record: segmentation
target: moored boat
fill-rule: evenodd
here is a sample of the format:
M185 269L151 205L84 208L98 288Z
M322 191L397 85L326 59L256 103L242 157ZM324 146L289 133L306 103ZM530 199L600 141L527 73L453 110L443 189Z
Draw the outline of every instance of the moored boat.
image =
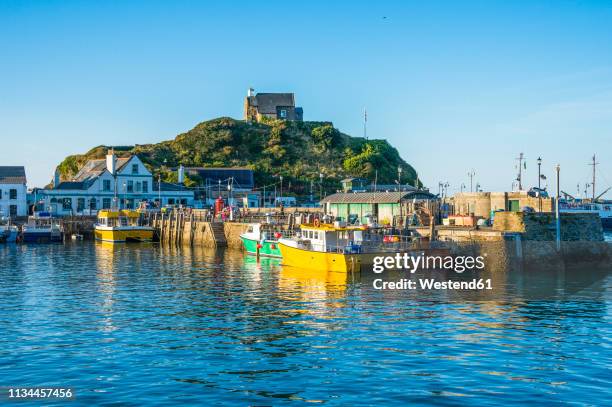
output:
M374 259L379 256L388 256L397 253L407 253L414 256L429 254L449 254L448 249L440 248L421 247L413 242L409 236L390 235L380 228L373 229L366 226L348 226L341 222L337 222L333 224L321 224L317 223L310 225L302 225L300 234L292 238L282 238L278 241L282 257L282 264L295 267L340 272L346 272L359 271L363 268L374 264Z
M61 242L63 239L63 231L60 221L56 218L52 217L50 213L46 212L36 212L34 215L29 217L27 224L23 225L22 230L23 242L28 243L38 243Z
M11 218L0 218L0 241L8 243L15 243L17 240L19 234L19 230L17 226L11 223Z
M249 254L270 257L280 258L281 254L277 240L281 232L276 230L268 224L257 223L249 224L246 232L240 235L245 251Z
M604 230L612 230L612 202L583 202L576 200L572 201L560 201L560 212L571 213L596 213L600 219Z
M140 212L132 210L101 210L98 214L97 222L94 228L94 232L96 240L115 243L131 242L145 242L152 241L154 232L153 228L148 226L142 225Z

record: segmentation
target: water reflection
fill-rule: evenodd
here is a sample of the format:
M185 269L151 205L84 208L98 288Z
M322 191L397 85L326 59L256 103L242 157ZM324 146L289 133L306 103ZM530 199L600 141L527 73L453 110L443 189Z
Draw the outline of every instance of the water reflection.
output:
M336 404L360 404L366 400L388 404L428 403L457 404L467 401L474 404L520 403L535 399L559 403L581 401L587 393L592 404L603 404L611 398L606 377L609 369L610 269L578 264L560 269L515 268L497 261L479 277L492 279L494 289L489 292L377 290L372 287L375 273L343 274L284 267L278 260L246 256L239 252L201 248L174 248L151 245L112 245L81 242L58 246L0 247L0 296L0 384L71 385L79 389L77 404L153 404L161 402L188 404L276 404L280 401L307 401ZM469 280L476 275L439 272L438 279ZM400 279L406 275L388 273L383 278ZM428 278L432 271L414 276Z

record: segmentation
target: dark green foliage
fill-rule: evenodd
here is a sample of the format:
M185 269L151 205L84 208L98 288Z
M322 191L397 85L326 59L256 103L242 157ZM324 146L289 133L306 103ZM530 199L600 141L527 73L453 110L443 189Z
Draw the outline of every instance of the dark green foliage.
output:
M329 190L339 188L339 181L345 177L358 176L373 180L377 169L379 183L393 183L397 176L398 164L403 168L402 181L414 183L415 170L401 159L396 149L383 140L368 140L351 137L336 130L330 122L293 122L269 119L262 123L249 123L225 117L200 123L191 130L178 136L172 141L129 147L113 147L118 156L138 155L148 168L156 174L161 173L164 181L172 181L174 176L170 168L179 166L226 167L238 166L252 168L255 172L256 184L278 182L278 175L283 175L285 186L291 182L292 190L304 194L313 179L318 186L319 172L325 175L325 185ZM104 157L109 147L99 146L82 155L69 156L58 167L64 179L70 179L88 159ZM190 178L185 182L196 186L201 180Z

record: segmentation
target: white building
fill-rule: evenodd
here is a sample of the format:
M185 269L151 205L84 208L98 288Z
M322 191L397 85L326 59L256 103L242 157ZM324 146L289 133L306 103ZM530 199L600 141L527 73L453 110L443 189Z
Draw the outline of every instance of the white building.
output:
M22 216L27 216L28 212L27 201L27 183L24 166L0 166L0 217L7 216L13 217Z
M144 202L156 207L170 205L194 206L194 192L179 184L160 183L154 180L152 174L136 155L126 158L117 158L110 152L106 159L97 159L88 161L77 174L72 181L59 182L59 175L56 175L53 189L43 189L36 192L37 209L48 211L56 215L95 215L98 210L116 207L123 209L136 209ZM117 199L116 205L113 203Z

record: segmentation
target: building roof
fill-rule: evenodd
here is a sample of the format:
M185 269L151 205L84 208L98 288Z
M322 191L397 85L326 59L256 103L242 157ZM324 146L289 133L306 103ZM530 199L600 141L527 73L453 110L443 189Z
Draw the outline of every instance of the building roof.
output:
M0 184L26 184L27 182L25 172L25 168L22 166L0 166Z
M417 198L418 199L429 199L433 197L433 195L424 191L392 191L388 192L369 192L347 193L336 193L326 197L320 203L398 203L402 200Z
M170 183L162 182L161 185L161 191L163 192L170 191L174 192L181 191L191 191L191 190L183 185ZM154 182L152 188L152 190L157 192L160 188L160 186L158 182Z
M258 93L254 96L248 96L250 106L255 106L260 114L276 114L276 110L277 106L284 106L295 107L295 99L293 93Z
M107 170L106 159L93 159L88 161L79 171L74 178L73 181L84 181L99 176ZM118 172L129 162L132 157L126 157L122 158L116 158L116 171Z
M368 179L364 178L354 177L350 178L346 178L340 181L345 183L348 182L354 182L358 181L363 182L368 182Z
M64 181L55 186L54 189L59 190L84 190L88 189L89 183L85 182L80 182Z
M224 182L229 178L234 178L234 183L236 188L246 189L250 189L254 188L254 174L252 169L243 167L187 167L185 170L187 174L198 175L206 183L207 179L209 183L218 183L219 180Z

